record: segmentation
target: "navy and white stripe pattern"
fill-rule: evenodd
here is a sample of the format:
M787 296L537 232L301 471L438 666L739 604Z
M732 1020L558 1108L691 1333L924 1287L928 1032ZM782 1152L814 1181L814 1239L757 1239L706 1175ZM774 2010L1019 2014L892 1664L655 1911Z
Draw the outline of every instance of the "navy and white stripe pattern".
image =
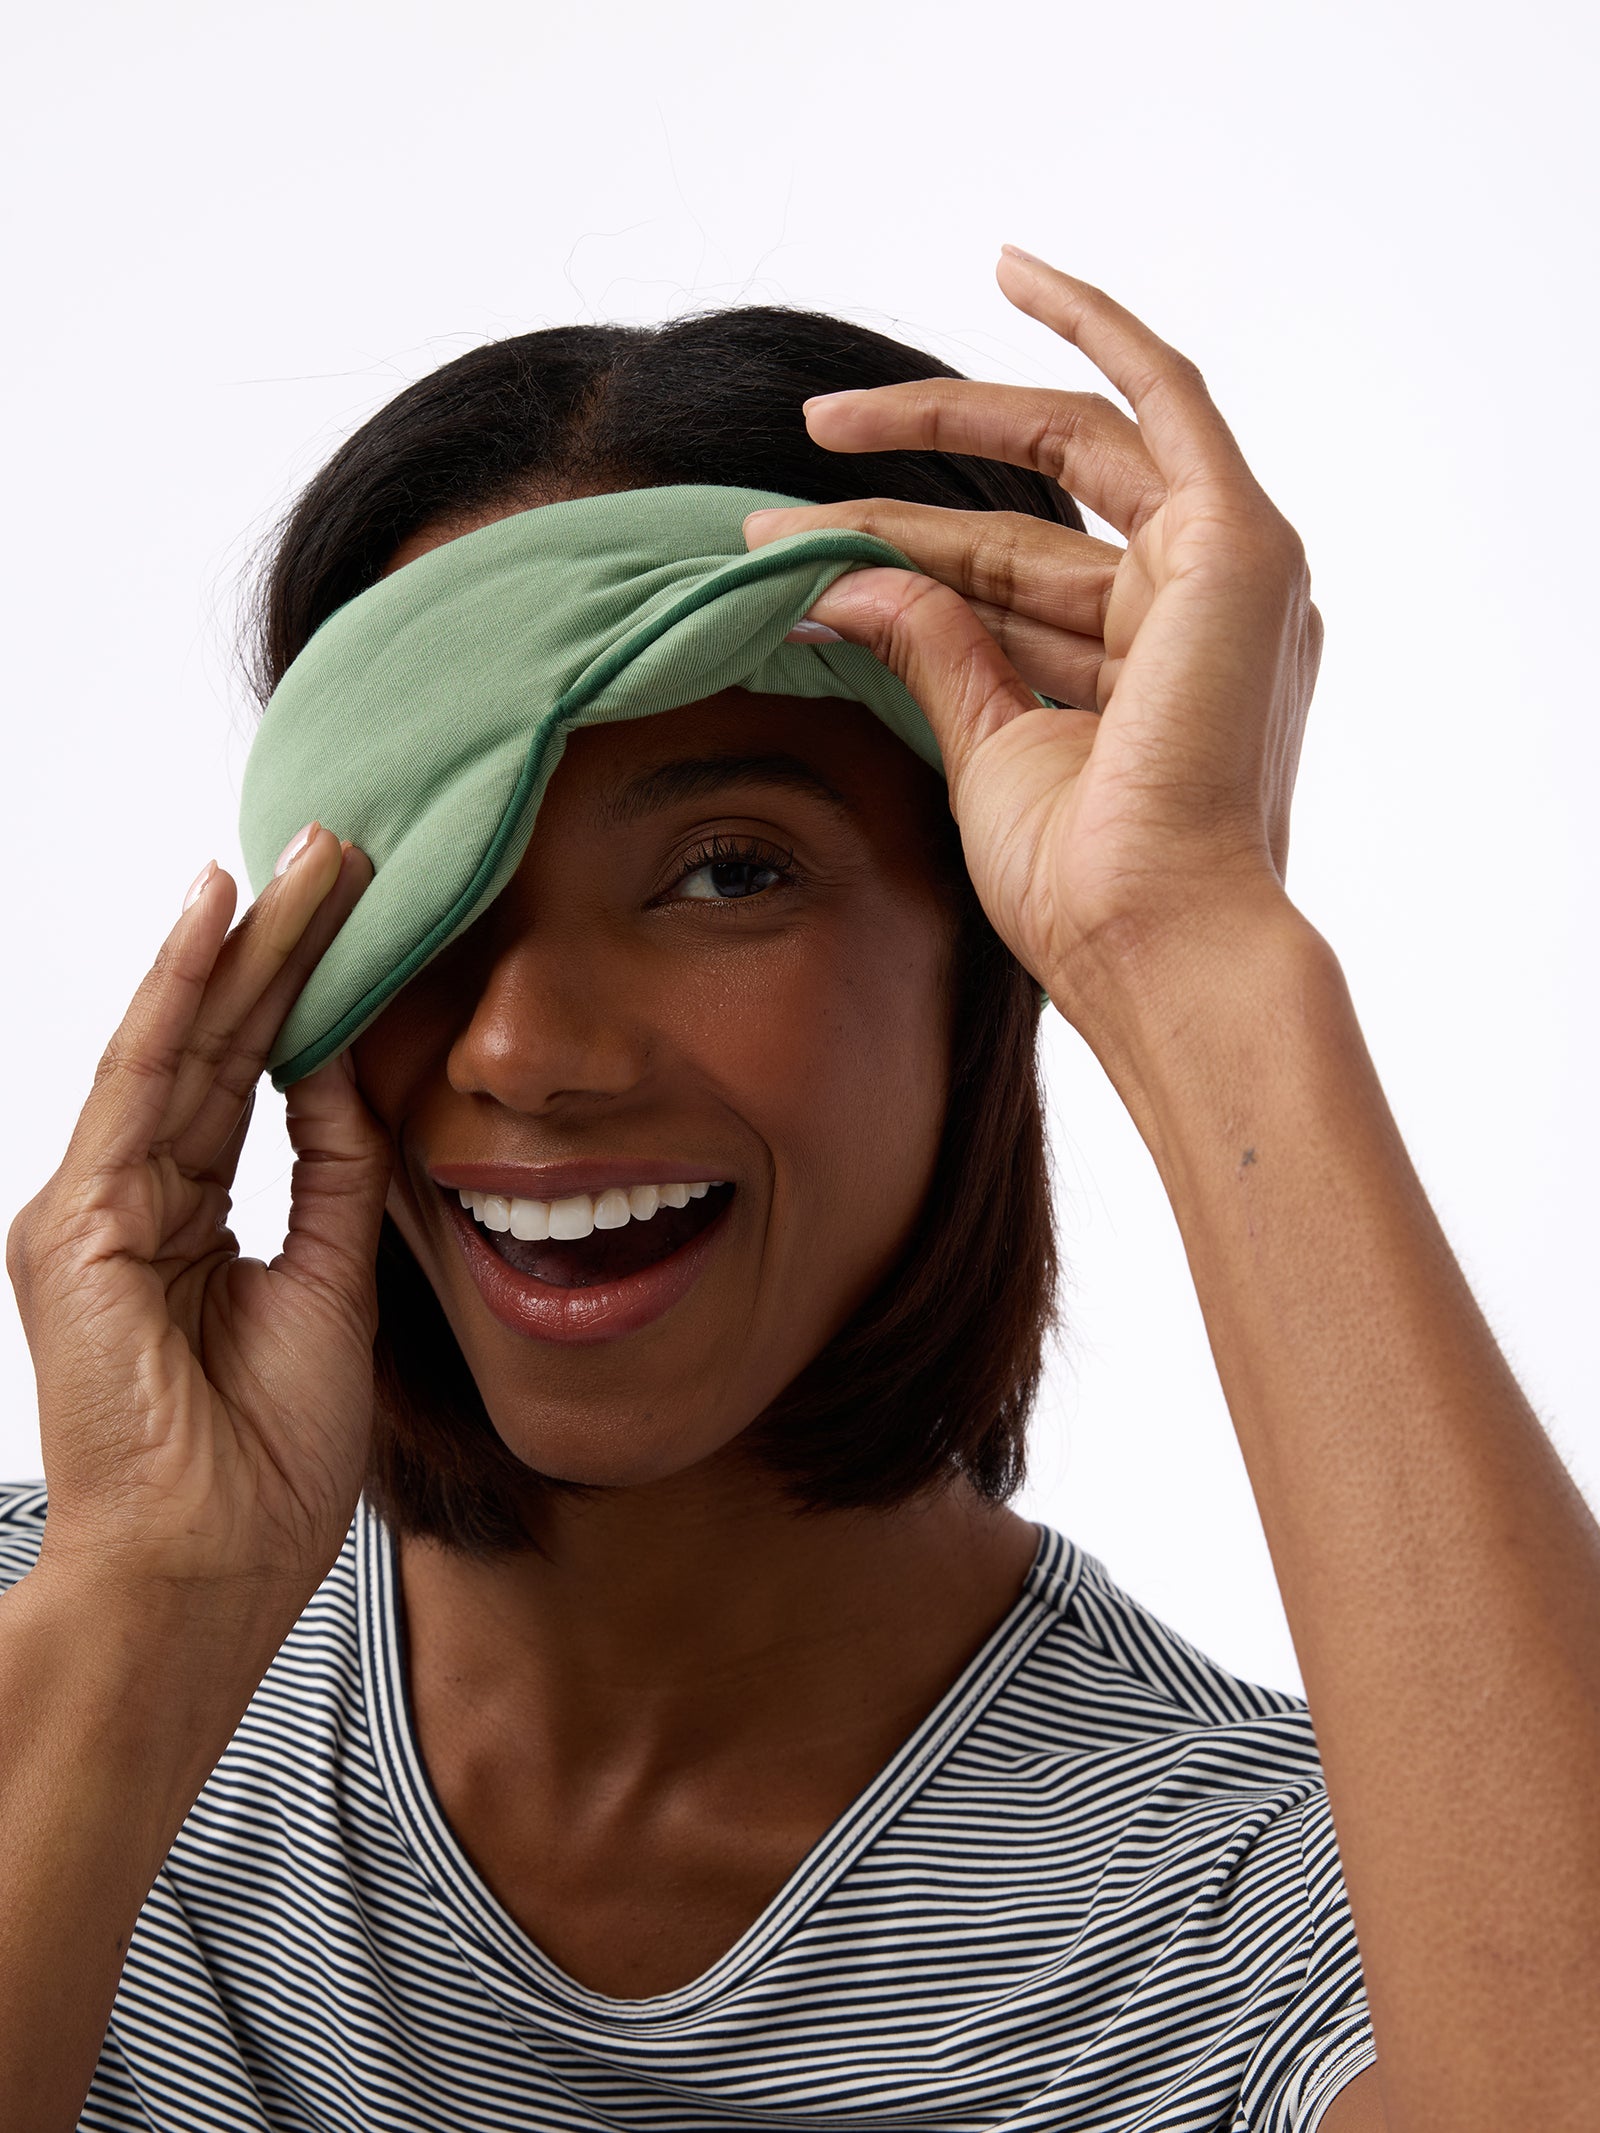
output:
M454 1839L427 1782L409 1721L393 1539L362 1502L338 1562L291 1633L181 1831L137 1922L82 2128L125 2133L782 2133L1314 2133L1333 2094L1376 2054L1311 1720L1303 1700L1234 1678L1116 1586L1099 1560L1046 1529L1022 1598L946 1696L733 1949L689 1987L638 2002L587 1991L543 1956L489 1892ZM25 1573L39 1547L44 1487L0 1487L0 1586Z

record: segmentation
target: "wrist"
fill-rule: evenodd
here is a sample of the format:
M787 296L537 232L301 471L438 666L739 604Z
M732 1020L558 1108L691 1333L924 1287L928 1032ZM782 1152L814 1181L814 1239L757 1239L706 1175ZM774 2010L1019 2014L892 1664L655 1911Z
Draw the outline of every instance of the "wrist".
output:
M169 1842L231 1738L291 1623L238 1614L197 1597L168 1594L132 1595L83 1578L42 1558L0 1601L0 1669L12 1677L10 1688L49 1711L51 1727L82 1750L84 1782L123 1785L137 1773L139 1794Z
M1131 918L1103 928L1049 985L1051 1000L1089 1043L1160 1164L1163 1116L1206 1082L1213 1085L1252 1071L1268 1071L1280 1044L1323 1022L1318 1003L1348 1005L1342 970L1330 944L1280 890L1163 918Z

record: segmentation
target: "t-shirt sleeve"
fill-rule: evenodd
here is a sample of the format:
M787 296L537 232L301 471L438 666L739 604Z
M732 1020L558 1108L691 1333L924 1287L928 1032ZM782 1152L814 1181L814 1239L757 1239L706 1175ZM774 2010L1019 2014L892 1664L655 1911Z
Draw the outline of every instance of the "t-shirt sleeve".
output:
M0 1592L8 1590L22 1579L33 1567L37 1559L43 1535L46 1506L46 1488L43 1480L0 1483Z
M1263 2037L1247 2064L1230 2133L1315 2133L1334 2094L1376 2058L1363 1975L1325 1787L1321 1785L1298 1811L1300 1848L1308 1908L1305 1967L1298 1989Z
M77 2123L76 2133L160 2133L132 2078L113 2031L108 2031L93 2075L92 2082ZM163 2122L169 2127L175 2122L166 2118Z

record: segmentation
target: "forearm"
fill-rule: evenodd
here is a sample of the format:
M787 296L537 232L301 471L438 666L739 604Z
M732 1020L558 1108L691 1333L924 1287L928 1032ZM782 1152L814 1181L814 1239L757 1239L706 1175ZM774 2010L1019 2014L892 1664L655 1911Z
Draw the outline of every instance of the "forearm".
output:
M267 1640L243 1640L232 1650L214 1623L194 1634L179 1620L134 1622L105 1608L88 1608L38 1569L0 1599L0 1831L6 1854L0 1894L0 2133L64 2133L76 2125L102 2043L132 1928L172 1841L248 1703Z
M1511 2124L1560 2133L1591 2125L1600 2083L1600 1530L1512 1377L1430 1209L1375 1075L1339 967L1326 943L1287 904L1236 935L1130 954L1090 1038L1151 1148L1174 1208L1279 1582L1318 1738L1371 2004L1391 2133L1502 2133Z

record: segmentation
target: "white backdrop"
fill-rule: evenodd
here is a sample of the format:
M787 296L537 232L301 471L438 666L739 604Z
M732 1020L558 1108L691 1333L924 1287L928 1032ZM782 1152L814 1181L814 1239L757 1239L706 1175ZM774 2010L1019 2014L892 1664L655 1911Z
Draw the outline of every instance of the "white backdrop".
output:
M548 6L481 0L276 0L253 7L62 2L16 28L2 179L8 203L4 683L11 989L1 1205L16 1209L54 1169L99 1053L197 869L214 852L243 879L233 824L249 719L232 649L240 574L254 543L339 440L406 382L483 340L571 319L651 320L720 303L773 300L840 311L995 380L1098 384L1085 361L1004 305L991 275L1006 239L1105 286L1200 363L1257 474L1305 538L1329 636L1301 777L1290 891L1340 952L1400 1126L1479 1297L1579 1485L1600 1504L1594 1377L1596 795L1600 778L1591 656L1596 448L1592 14L1555 0L1498 8L1385 0L1148 0L1136 10L1045 0L795 9L731 4ZM1072 1330L1042 1401L1026 1510L1067 1530L1170 1623L1248 1678L1302 1689L1263 1536L1208 1352L1174 1223L1143 1145L1075 1033L1052 1016L1048 1060ZM245 1249L275 1251L287 1194L281 1106L266 1089L239 1190ZM0 1477L42 1472L28 1355L9 1302L0 1329Z

